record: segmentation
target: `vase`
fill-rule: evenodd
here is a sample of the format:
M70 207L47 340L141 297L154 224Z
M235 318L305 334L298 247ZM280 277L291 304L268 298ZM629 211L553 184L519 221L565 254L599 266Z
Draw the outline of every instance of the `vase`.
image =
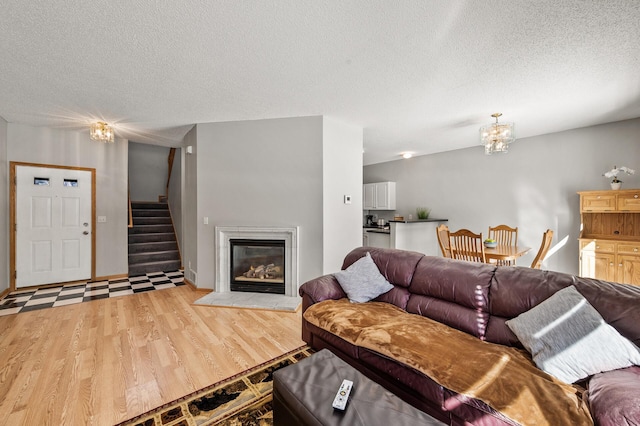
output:
M614 190L620 190L622 182L611 182L611 189Z

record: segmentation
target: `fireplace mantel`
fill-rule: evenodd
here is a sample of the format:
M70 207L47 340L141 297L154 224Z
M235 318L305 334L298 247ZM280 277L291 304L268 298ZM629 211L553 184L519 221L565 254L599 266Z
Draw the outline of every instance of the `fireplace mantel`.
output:
M299 279L298 274L298 237L299 227L266 227L244 226L215 226L215 262L216 272L215 291L221 293L230 291L230 239L239 239L276 240L284 240L285 244L285 295L294 297L298 296L297 292Z

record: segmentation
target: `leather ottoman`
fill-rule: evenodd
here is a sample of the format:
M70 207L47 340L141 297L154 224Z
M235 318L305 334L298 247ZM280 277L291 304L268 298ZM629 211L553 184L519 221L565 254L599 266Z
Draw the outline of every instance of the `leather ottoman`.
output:
M351 426L394 425L440 425L444 424L401 400L383 387L372 381L329 351L324 349L301 361L274 372L273 389L273 405L274 425L347 425ZM331 406L343 378L354 382L345 411L337 410Z

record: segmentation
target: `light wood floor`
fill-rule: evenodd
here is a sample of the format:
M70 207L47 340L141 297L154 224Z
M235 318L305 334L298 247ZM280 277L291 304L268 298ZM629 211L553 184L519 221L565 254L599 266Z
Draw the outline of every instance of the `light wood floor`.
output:
M16 314L0 318L0 425L113 425L299 347L303 342L300 337L301 313L207 307L190 304L202 295L186 285L172 289L152 291L138 294Z

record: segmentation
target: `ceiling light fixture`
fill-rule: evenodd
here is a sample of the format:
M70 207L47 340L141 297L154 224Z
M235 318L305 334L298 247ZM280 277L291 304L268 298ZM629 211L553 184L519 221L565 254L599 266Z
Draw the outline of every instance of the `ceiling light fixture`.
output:
M410 152L406 152L402 154L402 156L404 159L408 159L412 157L414 155Z
M114 143L114 132L113 128L104 122L97 122L90 125L90 138L93 140L100 141L106 143Z
M494 153L508 153L508 144L515 141L515 128L514 123L498 123L498 118L503 114L499 113L495 113L490 116L495 117L495 122L487 125L480 128L480 135L481 143L485 148L485 154L490 155Z

